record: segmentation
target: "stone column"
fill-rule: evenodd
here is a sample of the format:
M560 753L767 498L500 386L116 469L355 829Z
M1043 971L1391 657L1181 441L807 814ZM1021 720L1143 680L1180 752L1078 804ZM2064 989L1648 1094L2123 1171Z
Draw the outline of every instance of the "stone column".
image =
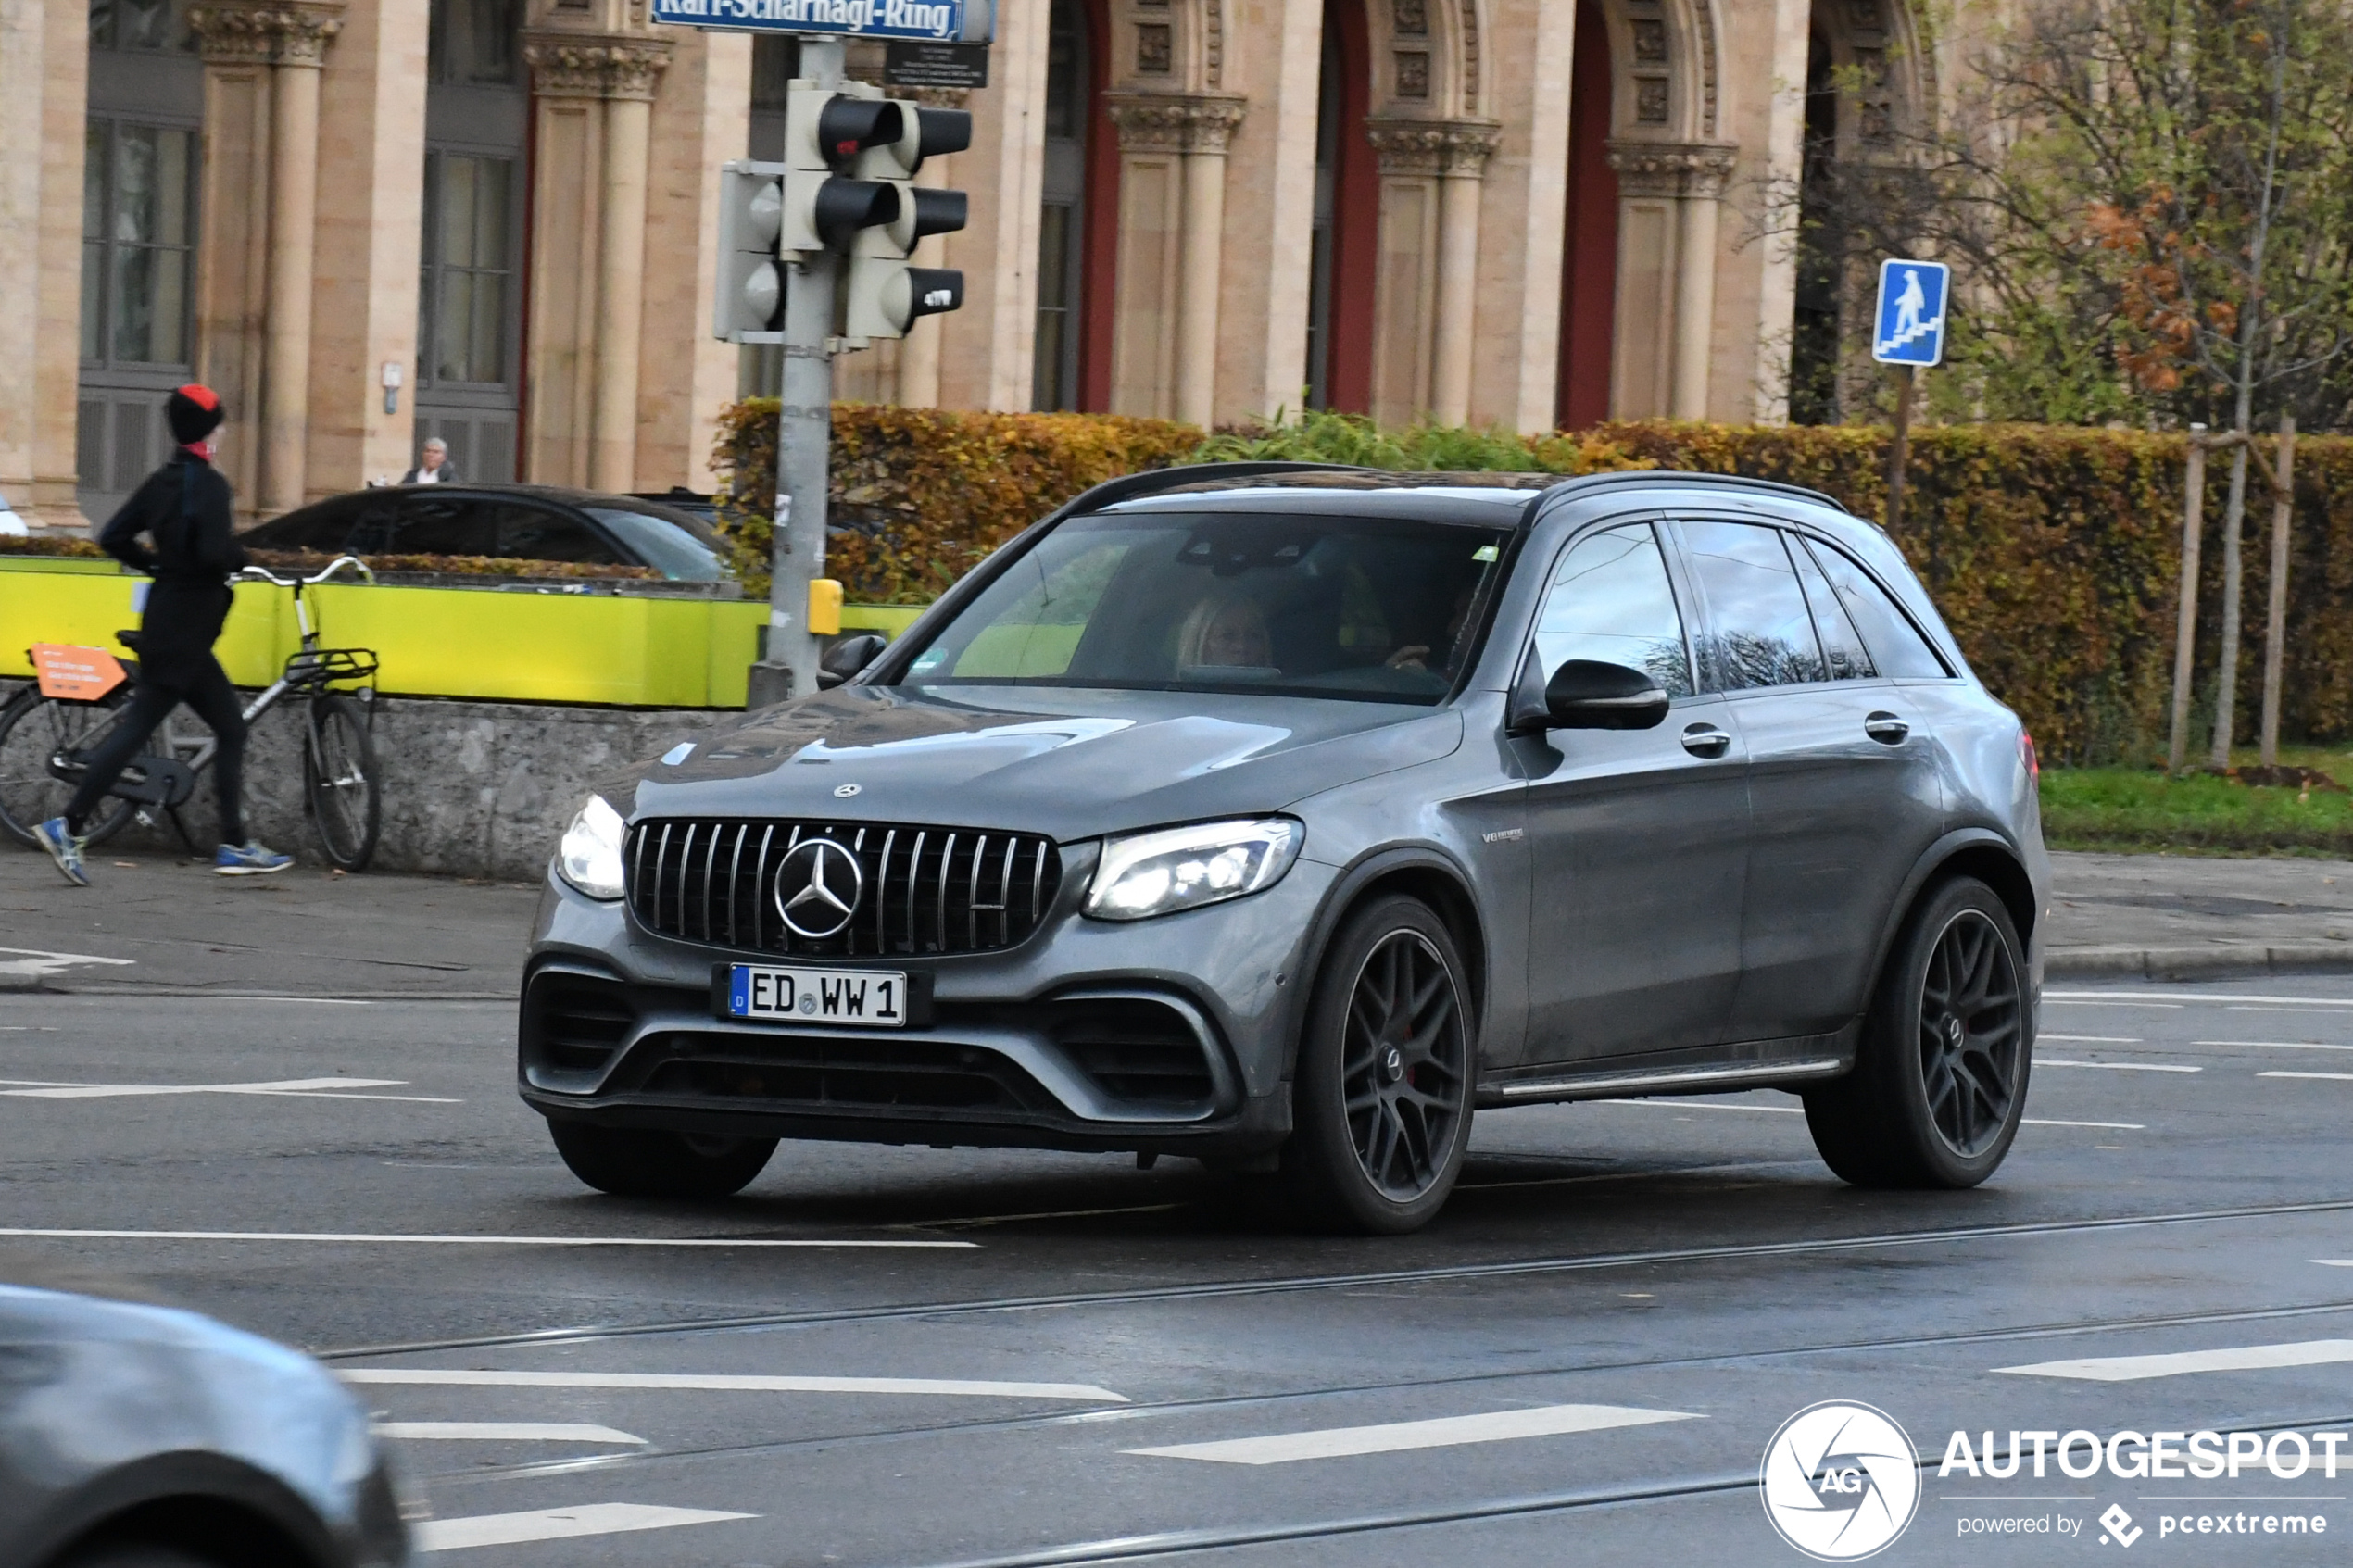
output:
M1185 193L1176 419L1206 429L1214 424L1224 233L1224 204L1227 149L1231 134L1243 117L1244 106L1238 100L1202 97L1189 103L1183 156Z
M79 530L83 524L75 495L83 159L89 50L86 6L78 0L0 0L0 144L15 152L0 168L0 275L11 280L7 308L0 311L0 493L33 529Z
M1474 331L1483 175L1488 162L1501 141L1501 126L1475 121L1454 121L1448 126L1439 173L1439 273L1437 281L1431 413L1438 424L1459 425L1468 423L1474 360Z
M537 142L535 157L530 316L525 370L528 394L525 458L531 480L623 491L635 487L637 397L643 316L648 141L652 98L672 49L669 41L637 34L534 30L525 33L524 58L533 69Z
M247 508L268 515L302 505L306 475L319 147L321 71L330 42L340 30L341 0L302 0L286 6L267 0L221 0L194 7L189 14L206 63L206 146L199 220L197 358L200 375L221 392L232 415L225 465Z
M1245 108L1241 99L1223 94L1138 91L1107 95L1109 113L1117 130L1122 159L1111 404L1114 412L1180 419L1207 425L1214 418L1226 150Z
M1661 415L1692 419L1707 418L1713 323L1718 207L1736 150L1723 144L1617 140L1609 144L1608 156L1620 187L1619 253L1612 414L1622 419Z

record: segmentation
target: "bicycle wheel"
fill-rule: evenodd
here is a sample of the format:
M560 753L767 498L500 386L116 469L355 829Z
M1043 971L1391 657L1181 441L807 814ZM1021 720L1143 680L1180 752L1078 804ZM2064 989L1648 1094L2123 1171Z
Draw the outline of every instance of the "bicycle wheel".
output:
M364 870L376 847L380 828L381 799L376 759L363 715L352 698L330 693L312 699L304 769L307 793L328 858L339 869L355 872Z
M123 686L94 703L63 701L44 696L37 685L28 685L0 709L0 831L31 847L37 844L32 832L39 822L62 814L74 790L74 784L51 775L47 764L57 753L85 751L95 746L116 720L128 696ZM100 844L125 826L134 811L133 803L109 795L84 824L90 844Z

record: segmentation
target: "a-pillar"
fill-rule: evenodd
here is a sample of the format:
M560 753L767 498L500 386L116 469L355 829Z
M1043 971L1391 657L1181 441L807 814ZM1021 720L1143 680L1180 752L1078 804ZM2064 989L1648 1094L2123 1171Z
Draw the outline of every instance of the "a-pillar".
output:
M340 28L341 0L207 4L190 10L205 65L205 154L199 210L198 374L222 395L230 414L223 464L246 512L270 515L302 505L306 477L319 144L320 79L328 45Z
M1467 422L1472 376L1481 184L1487 163L1500 142L1500 128L1493 120L1400 118L1371 120L1366 132L1378 157L1381 192L1376 286L1372 411L1383 422L1401 423L1426 418L1449 425Z
M534 30L526 34L524 56L533 71L536 107L530 322L528 326L525 453L531 480L623 492L635 487L650 119L656 87L670 56L669 41L639 34Z
M1623 141L1610 143L1607 155L1620 184L1619 243L1612 414L1622 419L1665 415L1701 420L1709 415L1718 210L1736 150L1721 144Z
M1174 418L1206 427L1214 418L1227 154L1232 134L1244 117L1244 100L1229 94L1136 92L1108 95L1108 111L1118 132L1121 155L1119 249L1116 269L1111 404L1114 412Z
M12 280L7 308L0 311L0 494L32 528L79 529L83 523L75 497L84 130L87 111L88 11L83 0L0 0L0 144L13 152L0 166L0 275Z

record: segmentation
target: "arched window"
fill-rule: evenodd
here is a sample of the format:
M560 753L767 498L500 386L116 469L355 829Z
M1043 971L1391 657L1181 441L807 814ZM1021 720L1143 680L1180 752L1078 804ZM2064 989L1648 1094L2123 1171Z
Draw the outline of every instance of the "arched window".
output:
M1324 47L1319 89L1315 214L1312 250L1305 397L1309 407L1365 412L1371 402L1374 285L1380 201L1378 168L1365 131L1371 86L1370 45L1362 0L1327 0L1324 18Z
M1573 47L1567 218L1564 244L1555 422L1561 429L1584 429L1609 418L1614 345L1618 200L1617 178L1608 164L1606 145L1612 124L1613 64L1607 30L1594 0L1585 0L1578 6Z
M1050 19L1033 377L1033 408L1042 410L1076 409L1080 404L1079 365L1083 329L1088 157L1093 106L1090 30L1080 0L1052 0Z

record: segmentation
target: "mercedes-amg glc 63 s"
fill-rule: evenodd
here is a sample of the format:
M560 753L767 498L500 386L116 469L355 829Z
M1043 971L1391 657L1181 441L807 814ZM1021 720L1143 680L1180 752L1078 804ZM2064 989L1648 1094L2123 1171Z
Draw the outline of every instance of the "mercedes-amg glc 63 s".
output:
M2027 1094L2048 884L2031 738L1980 683L1894 543L1819 494L1693 474L1402 476L1263 463L1178 469L1102 484L998 550L892 644L853 636L828 651L827 688L606 782L581 808L551 867L522 994L520 1088L578 1176L608 1193L724 1196L754 1178L781 1137L1172 1153L1277 1178L1327 1223L1396 1233L1427 1222L1457 1177L1475 1110L1585 1098L1783 1088L1798 1095L1829 1166L1852 1183L1961 1187L1984 1180L2009 1148Z

